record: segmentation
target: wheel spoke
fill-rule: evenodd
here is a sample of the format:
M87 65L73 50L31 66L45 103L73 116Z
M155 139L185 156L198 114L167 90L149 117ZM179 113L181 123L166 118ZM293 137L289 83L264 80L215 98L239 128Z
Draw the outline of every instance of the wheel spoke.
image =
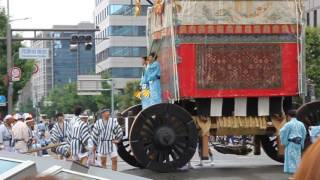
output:
M181 157L182 151L180 151L178 147L174 145L173 148L174 152L179 156L177 157Z
M188 141L187 137L188 139L188 136L178 136L180 135L176 136L176 142L182 142L187 143Z
M177 154L171 149L169 153L174 161L178 159Z
M161 163L164 161L164 157L162 152L160 151L158 154L158 162L162 162Z
M159 121L157 121L157 120L152 118L148 118L148 119L151 123L153 127L156 127L160 125Z
M154 128L152 122L149 120L145 122L144 127L147 127L148 129L150 129L150 130L154 130ZM149 123L149 122L151 122ZM150 124L151 123L151 124Z
M155 121L159 122L160 125L163 125L164 123L164 121L162 117L156 116L155 119Z
M165 160L168 164L170 160L169 158L169 154L168 151L165 151L164 154Z
M176 146L182 149L187 148L185 146L187 145L182 143L182 142L179 142L175 143ZM181 145L182 144L184 145Z
M154 149L154 145L151 143L149 144L144 146L144 148L145 150Z
M146 128L142 128L141 130L141 134L140 132L141 136L142 134L147 134L148 136L146 137L148 137L152 136L154 132L151 130ZM143 133L143 132L144 132L145 133Z
M172 126L176 129L178 130L179 128L179 130L184 129L185 129L183 124L182 123L178 121L174 121L174 123L170 124Z

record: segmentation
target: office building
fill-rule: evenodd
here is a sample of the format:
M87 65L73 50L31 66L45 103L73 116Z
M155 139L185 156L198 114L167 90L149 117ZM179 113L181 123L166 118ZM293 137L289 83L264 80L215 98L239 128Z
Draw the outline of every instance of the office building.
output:
M34 104L41 101L44 97L48 95L51 90L55 87L59 87L72 82L75 82L78 74L80 75L95 74L95 46L93 41L92 48L89 50L87 50L84 43L79 43L79 46L72 50L71 51L70 40L57 40L53 41L36 41L32 43L32 47L39 48L49 48L49 59L41 59L36 61L39 68L38 73L34 74L32 78L32 89ZM76 31L74 32L44 32L38 35L40 37L54 37L64 39L71 39L71 36L76 35L90 35L94 38L94 31L87 32L83 32L79 33ZM52 29L95 29L94 23L82 22L76 25L54 25Z
M48 48L49 50L49 58L47 59L40 59L36 60L36 64L38 68L38 72L33 75L31 79L32 89L32 96L34 107L39 102L40 102L43 97L47 96L50 90L52 89L53 85L53 81L52 74L53 76L52 65L52 42L50 41L34 41L31 45L31 47L36 48ZM47 38L51 36L51 32L43 32L36 37L41 38Z
M141 57L147 55L146 42L146 18L148 6L147 1L142 1L142 9L141 16L134 16L134 5L135 1L127 0L96 0L95 9L95 24L99 27L100 31L96 33L96 73L100 74L107 72L115 81L115 85L117 89L121 89L125 87L126 83L130 81L137 80L141 77L142 63Z
M95 74L95 54L94 41L92 48L86 51L84 42L79 44L79 54L77 48L73 50L70 49L70 41L66 40L55 40L52 50L53 58L53 86L60 86L68 83L75 82L77 78L77 75L82 75ZM76 26L66 25L57 25L53 26L53 29L93 29L95 28L94 24L90 23L80 23ZM77 32L67 32L59 33L61 32L56 32L52 35L57 38L71 38L72 35L91 35L94 40L94 32L79 33Z

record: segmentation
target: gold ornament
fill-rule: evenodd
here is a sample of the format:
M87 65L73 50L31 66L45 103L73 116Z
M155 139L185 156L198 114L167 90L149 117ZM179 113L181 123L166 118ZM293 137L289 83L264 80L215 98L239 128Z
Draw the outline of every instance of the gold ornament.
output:
M141 14L141 0L136 0L135 7L135 16L140 16Z

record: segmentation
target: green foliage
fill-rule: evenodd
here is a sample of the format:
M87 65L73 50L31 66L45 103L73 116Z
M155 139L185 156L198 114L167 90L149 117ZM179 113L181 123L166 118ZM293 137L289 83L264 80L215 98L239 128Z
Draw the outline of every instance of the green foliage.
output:
M139 81L134 81L127 83L127 84L124 90L123 94L118 95L117 99L118 103L117 105L120 111L127 109L129 107L140 103L140 100L134 96L135 92L139 89Z
M316 92L318 98L320 95L320 29L318 28L307 28L306 31L306 64L307 78L311 79L316 85Z
M71 83L63 86L57 87L50 91L49 96L44 99L40 105L42 114L47 114L48 117L53 117L57 112L61 112L67 114L73 114L74 108L77 106L82 106L83 108L92 112L96 112L101 109L106 107L111 108L111 91L103 91L101 95L93 96L85 96L81 95L81 96L77 95L77 90L76 83ZM103 82L102 85L103 89L109 89L110 85L107 82ZM51 106L45 106L45 101L50 101L52 102ZM108 79L108 75L105 74L101 77L104 79Z
M49 93L48 97L43 100L40 105L41 114L47 114L48 117L54 117L56 112L60 112L70 114L72 114L75 106L79 105L83 107L84 109L88 109L92 112L96 112L104 107L111 108L111 96L110 91L106 91L102 92L102 95L96 96L77 96L76 83L71 83L54 89ZM140 103L139 99L134 97L134 93L138 90L139 86L139 82L138 81L134 82L129 82L124 90L124 93L120 93L115 96L115 108L121 111L129 107ZM110 85L106 83L103 83L103 88L106 89L110 88ZM45 106L48 101L52 102L51 106Z
M43 100L40 105L42 107L40 108L42 114L47 114L48 117L54 117L54 116L56 112L60 112L70 114L72 114L76 106L81 106L85 109L88 109L94 112L98 111L100 108L104 107L109 104L110 99L110 95L106 99L106 95L92 96L78 96L77 94L76 83L71 83L54 89L50 92L48 97ZM50 101L52 102L51 106L44 106L46 105L45 101Z
M14 82L13 104L14 102L14 105L17 101L18 95L18 91L20 91L26 84L30 79L31 77L34 63L33 61L19 60L17 54L18 56L18 51L20 47L22 47L20 42L13 42L12 47L12 56L14 60L14 66L17 67L21 68L22 72L22 76L19 82ZM7 59L6 52L7 50L6 45L6 41L0 41L0 95L4 95L7 96L7 84L4 80L6 79L7 75ZM5 38L6 34L6 28L7 18L4 12L2 12L4 11L0 12L0 36ZM6 107L0 107L0 112L5 113L7 111Z

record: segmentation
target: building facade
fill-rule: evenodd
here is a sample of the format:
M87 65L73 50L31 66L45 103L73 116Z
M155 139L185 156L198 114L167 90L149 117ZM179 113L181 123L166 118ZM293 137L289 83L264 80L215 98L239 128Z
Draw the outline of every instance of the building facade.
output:
M36 60L36 64L38 67L38 72L33 75L31 79L32 95L33 102L34 106L44 97L48 95L49 91L52 89L53 85L53 74L52 67L53 63L52 54L52 42L50 41L34 41L31 45L31 47L36 48L48 48L49 50L49 58L47 59L40 59ZM51 32L44 32L40 34L37 36L40 38L47 38L51 36Z
M77 75L82 75L95 74L95 48L94 41L91 50L85 50L85 43L79 43L79 48L72 50L70 48L70 41L62 40L54 41L52 50L53 66L53 86L60 86L68 83L75 82L77 78ZM76 28L83 29L95 29L94 24L90 23L80 23L75 26L57 25L53 26L53 29L78 29ZM56 31L52 36L59 38L71 38L72 35L91 35L94 39L94 32L81 33L75 32L65 32L61 33Z
M32 47L39 48L49 48L49 59L41 59L36 61L39 68L38 73L34 74L32 78L32 96L35 104L43 99L43 97L47 96L54 87L58 87L76 81L78 75L91 74L95 74L95 46L93 41L92 48L86 51L84 43L79 43L79 47L73 50L70 49L70 40L56 40L54 41L36 41L32 43ZM90 35L94 38L94 33L93 31L81 33L76 32L44 32L38 36L45 37L51 37L71 39L71 35ZM95 24L87 22L83 22L76 25L54 25L52 29L95 29Z
M308 0L306 1L305 2L306 12L307 26L316 27L320 27L320 0Z
M116 88L120 89L124 88L127 82L139 79L141 77L142 65L141 57L146 56L147 52L146 25L146 18L148 6L147 1L142 1L142 11L140 16L135 16L134 13L134 1L130 0L95 0L95 24L99 27L100 31L96 33L96 73L101 73L106 72L114 79Z

